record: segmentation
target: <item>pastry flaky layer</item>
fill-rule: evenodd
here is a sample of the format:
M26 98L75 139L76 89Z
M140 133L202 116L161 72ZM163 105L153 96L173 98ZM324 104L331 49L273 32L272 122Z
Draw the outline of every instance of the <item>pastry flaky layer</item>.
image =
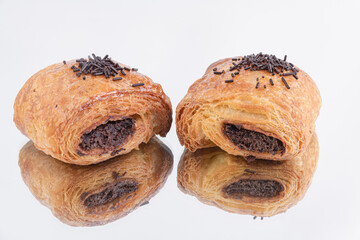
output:
M189 88L188 92L176 108L176 122L177 134L181 143L191 151L203 148L218 146L230 154L274 160L283 160L292 159L304 151L309 143L315 127L315 121L319 113L321 102L319 91L312 79L305 72L298 70L296 78L291 75L285 76L270 73L266 70L252 71L242 68L238 71L228 70L235 64L232 58L227 58L211 64L202 78L198 80ZM289 90L286 86L282 78L286 81L290 88Z
M224 210L235 213L266 217L275 215L284 212L302 199L309 186L317 164L319 149L316 134L314 134L306 150L302 155L297 157L292 161L280 161L258 160L251 162L247 162L243 157L231 155L217 147L199 150L192 152L185 150L178 167L178 187L185 193L196 196L199 200L207 204L216 206Z
M154 196L164 184L173 167L173 156L170 150L155 137L146 144L141 144L139 150L135 150L128 154L119 156L102 163L86 166L82 166L64 163L55 159L35 148L31 140L20 150L19 163L23 180L37 199L51 210L54 215L63 222L72 226L91 226L102 225L115 220L126 215Z
M156 133L164 137L170 129L172 119L172 109L170 101L159 84L155 83L148 77L133 70L123 71L126 75L120 80L113 81L113 77L107 79L104 75L96 76L90 74L78 77L71 67L76 64L75 60L65 63L54 64L38 72L28 80L17 95L14 105L14 121L21 132L32 140L37 148L62 161L80 165L85 165L97 163L118 155L125 154L136 148L143 142L148 142ZM126 65L118 64L129 69Z

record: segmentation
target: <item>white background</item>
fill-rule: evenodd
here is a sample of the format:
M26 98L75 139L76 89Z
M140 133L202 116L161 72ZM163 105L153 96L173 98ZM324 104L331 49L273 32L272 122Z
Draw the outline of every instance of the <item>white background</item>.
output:
M275 1L133 1L9 1L0 0L0 44L1 112L0 215L0 239L152 239L310 239L360 239L359 174L360 160L359 153L359 125L360 66L359 45L360 1ZM104 226L89 228L74 228L63 224L33 197L22 180L17 163L19 149L28 141L16 128L12 121L14 99L20 88L31 75L48 65L70 59L84 57L93 52L102 56L108 54L114 59L134 67L162 85L166 93L171 99L174 109L193 81L201 77L208 65L221 58L261 52L281 56L287 54L289 60L307 72L315 81L321 92L323 104L317 123L317 131L320 143L320 160L311 187L303 200L284 214L262 220L247 216L228 213L216 208L202 204L195 198L184 194L178 190L176 183L176 167L183 149L176 138L175 124L164 141L173 150L175 163L173 172L162 191L151 200L149 205L140 208L124 218Z

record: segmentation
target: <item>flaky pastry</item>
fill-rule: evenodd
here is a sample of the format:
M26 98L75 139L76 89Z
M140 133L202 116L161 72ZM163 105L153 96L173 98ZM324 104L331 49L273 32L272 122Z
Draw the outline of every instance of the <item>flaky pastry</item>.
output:
M309 143L315 127L315 121L319 113L321 102L319 91L310 76L290 63L279 59L272 55L257 54L244 57L227 58L211 64L202 78L198 80L189 88L188 92L176 108L176 129L180 142L191 151L203 148L218 146L229 154L274 160L287 160L292 159L304 151Z
M142 142L146 142L156 134L165 136L170 128L172 120L172 110L170 101L159 84L155 83L148 77L125 65L117 63L108 58L102 58L94 56L91 63L86 59L73 60L52 65L38 72L28 80L17 95L14 105L14 121L21 132L33 141L36 147L55 158L65 162L81 165L98 163L116 155L125 154L138 147ZM112 67L101 67L106 64Z

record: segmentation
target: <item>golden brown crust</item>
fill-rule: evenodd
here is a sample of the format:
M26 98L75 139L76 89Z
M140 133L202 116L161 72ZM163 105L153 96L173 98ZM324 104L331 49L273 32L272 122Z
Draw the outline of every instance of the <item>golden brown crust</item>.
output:
M178 166L178 187L185 193L196 196L199 200L207 204L216 206L224 210L235 213L266 217L275 215L284 212L303 198L309 186L317 164L319 149L316 134L314 134L311 141L303 155L294 159L293 161L278 161L258 160L248 163L243 157L231 155L217 147L197 150L196 152L185 151ZM234 198L230 197L224 193L223 189L231 184L241 179L260 180L269 180L278 182L283 186L283 190L276 197L256 197L243 195L241 198Z
M86 166L81 166L64 163L53 158L36 149L31 141L26 144L20 151L19 161L22 177L32 193L39 201L50 209L55 216L68 225L77 226L89 226L102 225L115 220L126 215L154 196L162 187L171 171L173 163L173 157L171 152L165 145L155 138L152 138L148 144L141 144L139 150L135 150L128 154L119 156L105 162L94 165ZM111 184L124 180L138 181L137 190L124 196L119 197L112 201L95 207L87 207L84 202L89 195L100 192Z
M279 75L273 75L267 71L252 71L241 69L239 75L231 76L229 69L232 64L232 58L227 58L214 63L209 67L203 77L195 82L189 89L187 94L178 105L176 111L176 129L180 142L191 151L203 148L218 146L230 154L245 156L251 155L260 158L275 160L291 159L304 151L309 143L315 127L315 121L319 113L321 102L320 94L313 80L304 72L300 70L297 74L298 80L289 75L284 77L289 84L291 88L287 90ZM228 123L241 125L246 129L256 131L278 139L285 145L285 152L277 154L254 152L241 149L233 144L228 137L223 134L224 123ZM225 70L225 74L215 75L212 70L217 66L218 71ZM261 85L258 89L255 88L257 77ZM234 79L233 83L224 83L228 79ZM274 81L274 87L269 82L270 77ZM267 88L262 87L267 84Z
M80 155L84 154L79 147L81 136L86 133L109 120L114 120L129 117L136 119L135 131L134 135L120 147L124 149L116 154L125 154L138 147L142 142L146 142L157 133L164 137L171 127L172 117L172 110L170 100L164 93L160 85L153 82L150 78L135 71L130 71L119 81L112 81L112 77L107 79L103 76L86 75L86 80L78 76L70 69L75 63L74 59L66 64L60 63L49 66L32 76L25 84L17 95L14 105L14 121L19 130L33 141L37 148L54 157L65 162L83 165L97 163L112 157L112 152ZM132 87L132 84L144 83L144 86ZM78 155L79 151L83 154Z

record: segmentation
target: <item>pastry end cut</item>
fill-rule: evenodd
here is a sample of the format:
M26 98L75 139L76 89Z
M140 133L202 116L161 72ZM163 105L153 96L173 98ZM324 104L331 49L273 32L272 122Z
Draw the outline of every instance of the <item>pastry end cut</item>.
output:
M111 184L107 184L102 191L89 195L85 192L80 196L81 200L84 200L83 203L85 207L90 208L96 207L102 205L112 202L117 199L136 191L137 191L138 187L138 182L135 180L126 179L128 180L122 180L118 182Z
M106 153L112 151L119 151L119 147L126 141L134 134L135 120L132 118L122 118L124 119L113 121L108 121L105 123L98 126L94 129L88 133L84 133L81 137L81 141L79 145L79 149L78 154L80 155L95 149L100 149L101 153Z
M240 199L244 196L250 197L267 198L271 198L279 195L284 189L283 185L277 181L271 180L260 180L246 179L242 179L235 182L223 188L223 192L228 196L236 199Z
M278 154L282 154L285 152L285 148L283 142L273 137L264 134L259 132L248 130L243 128L242 125L238 125L226 123L223 128L223 132L225 136L226 136L230 139L232 143L241 149L253 152L264 153L269 153L273 155Z

